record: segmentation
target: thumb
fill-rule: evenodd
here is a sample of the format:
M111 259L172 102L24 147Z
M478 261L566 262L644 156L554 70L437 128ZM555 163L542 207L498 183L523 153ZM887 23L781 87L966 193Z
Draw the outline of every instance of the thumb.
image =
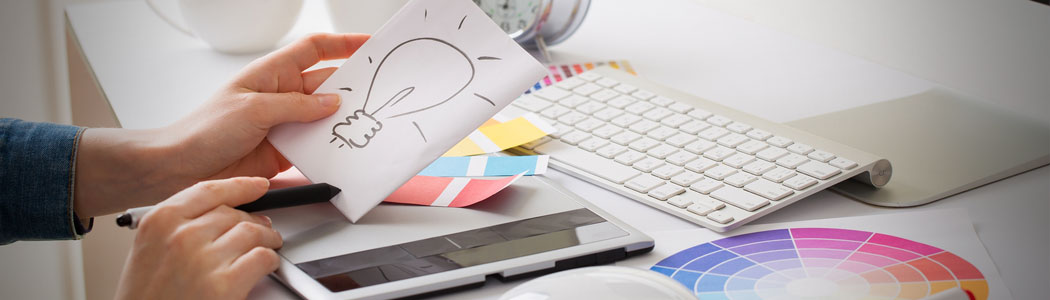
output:
M287 93L259 93L255 95L256 100L252 105L252 110L257 110L250 116L259 117L258 124L268 128L280 124L290 122L309 122L326 117L337 111L341 101L340 97L336 94L315 94L311 95L295 92Z

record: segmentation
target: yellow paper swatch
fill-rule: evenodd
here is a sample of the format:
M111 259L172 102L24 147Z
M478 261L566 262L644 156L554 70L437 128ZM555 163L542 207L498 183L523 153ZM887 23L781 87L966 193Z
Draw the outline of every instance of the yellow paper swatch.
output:
M524 144L543 137L557 130L552 126L544 122L534 114L526 114L526 115L501 123L484 126L474 131L467 137L454 146L442 156L467 156L498 152Z

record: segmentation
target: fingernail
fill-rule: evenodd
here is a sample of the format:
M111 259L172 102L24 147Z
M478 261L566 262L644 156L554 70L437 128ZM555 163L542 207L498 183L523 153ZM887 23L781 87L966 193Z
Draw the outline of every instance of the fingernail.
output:
M268 226L272 226L273 223L271 218L267 216L262 216L265 220Z
M317 94L318 98L321 105L327 107L337 106L341 103L341 98L335 94Z

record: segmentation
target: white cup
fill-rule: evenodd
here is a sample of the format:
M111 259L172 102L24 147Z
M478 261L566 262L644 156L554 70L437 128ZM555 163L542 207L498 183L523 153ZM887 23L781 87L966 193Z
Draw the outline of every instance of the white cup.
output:
M174 27L189 35L198 37L203 40L215 50L231 54L254 53L272 49L276 44L295 24L304 0L145 0L149 5L161 18ZM171 3L177 1L177 6ZM172 11L177 7L178 11Z
M336 32L349 33L362 33L373 34L409 1L407 0L327 0L328 8L333 27Z

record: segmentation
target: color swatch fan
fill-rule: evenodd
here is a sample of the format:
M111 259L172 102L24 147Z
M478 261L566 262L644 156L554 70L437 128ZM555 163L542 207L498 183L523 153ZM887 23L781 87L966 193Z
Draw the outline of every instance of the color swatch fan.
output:
M655 264L651 269L671 277L684 284L695 292L699 299L919 299L955 287L970 291L979 299L988 299L988 284L981 272L969 262L950 252L925 244L885 234L856 230L821 228L793 228L757 232L730 237L699 245L679 252Z

